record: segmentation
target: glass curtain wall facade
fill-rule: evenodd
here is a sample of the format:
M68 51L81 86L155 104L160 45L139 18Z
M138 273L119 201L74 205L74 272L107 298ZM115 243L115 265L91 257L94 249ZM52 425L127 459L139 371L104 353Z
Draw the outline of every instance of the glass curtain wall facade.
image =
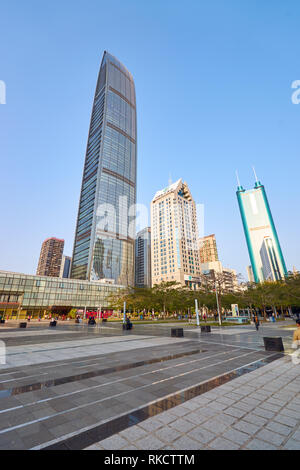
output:
M104 52L99 74L93 105L83 175L71 268L71 278L92 280L109 279L120 285L134 285L135 206L136 202L136 160L137 156L136 141L136 102L134 81L129 71L114 57L107 52Z
M286 264L283 256L277 233L265 190L264 186L258 181L256 181L254 189L245 191L243 187L239 186L237 192L237 197L250 258L253 277L256 283L270 279L275 280L283 279L287 274ZM272 271L269 267L273 265Z
M136 287L146 287L150 288L152 284L151 279L151 227L147 227L137 233L135 247L135 283Z
M96 310L101 306L104 308L109 308L109 299L111 295L120 292L121 286L111 285L105 283L89 281L65 279L0 271L0 316L7 313L16 315L18 310L34 312L50 311L53 310L58 312L61 310L68 312L73 308L84 309L84 308Z

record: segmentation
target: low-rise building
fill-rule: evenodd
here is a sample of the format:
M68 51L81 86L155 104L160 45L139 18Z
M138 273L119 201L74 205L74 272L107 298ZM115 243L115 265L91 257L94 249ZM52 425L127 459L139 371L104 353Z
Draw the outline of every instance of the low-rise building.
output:
M0 271L0 316L19 318L23 318L27 315L31 315L36 316L51 313L63 313L67 314L72 309L81 309L96 310L100 308L105 309L109 307L109 296L120 291L124 287L113 284L107 284L96 281L92 281L69 279L65 279Z

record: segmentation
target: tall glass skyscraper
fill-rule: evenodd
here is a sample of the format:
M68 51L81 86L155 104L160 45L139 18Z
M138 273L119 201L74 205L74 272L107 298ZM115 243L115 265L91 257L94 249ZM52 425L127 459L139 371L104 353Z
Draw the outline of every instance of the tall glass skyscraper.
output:
M72 259L71 278L93 280L109 279L120 285L134 285L135 206L136 202L136 161L137 157L136 142L136 102L134 81L131 74L116 58L105 51L102 60L93 104L83 175Z
M237 197L241 215L252 268L251 272L255 282L261 282L266 280L270 280L274 281L282 279L287 275L287 271L274 222L264 187L257 179L254 189L246 191L240 184L237 191Z

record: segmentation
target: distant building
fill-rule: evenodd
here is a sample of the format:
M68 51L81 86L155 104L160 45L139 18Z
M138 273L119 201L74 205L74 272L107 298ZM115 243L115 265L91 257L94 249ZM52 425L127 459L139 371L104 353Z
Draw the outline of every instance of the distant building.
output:
M60 272L59 278L69 278L70 276L70 272L71 262L72 258L68 256L63 255L62 260Z
M37 273L38 276L42 276L59 277L62 260L64 245L64 240L52 237L45 240L42 245L38 264Z
M253 274L252 267L250 264L248 267L247 265L247 269L248 279L250 283L254 283L255 282Z
M287 275L287 271L275 226L266 194L264 186L256 179L255 188L247 191L239 184L237 192L237 197L250 258L254 281L257 282L262 282L266 280L277 280L282 279Z
M162 282L176 281L182 285L195 289L200 288L200 281L199 241L196 214L196 206L189 189L186 183L180 179L159 192L156 193L151 203L151 263L152 285L159 284Z
M199 239L199 247L200 259L200 263L205 263L218 261L219 260L217 248L216 239L214 234L212 234Z
M202 275L207 276L208 280L212 284L217 281L221 286L224 291L231 292L235 292L239 290L239 285L236 271L232 269L223 267L221 261L214 261L216 262L202 263L201 266Z
M137 233L135 244L135 283L136 287L151 287L152 283L151 282L151 228L147 227Z

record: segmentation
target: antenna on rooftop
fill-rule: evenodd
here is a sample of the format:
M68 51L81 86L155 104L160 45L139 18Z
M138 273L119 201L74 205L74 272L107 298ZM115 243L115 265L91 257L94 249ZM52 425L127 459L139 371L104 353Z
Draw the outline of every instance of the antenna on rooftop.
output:
M236 174L238 185L239 188L241 186L239 178L238 172L236 169Z
M254 166L252 166L255 178L255 180L258 184L258 180Z

